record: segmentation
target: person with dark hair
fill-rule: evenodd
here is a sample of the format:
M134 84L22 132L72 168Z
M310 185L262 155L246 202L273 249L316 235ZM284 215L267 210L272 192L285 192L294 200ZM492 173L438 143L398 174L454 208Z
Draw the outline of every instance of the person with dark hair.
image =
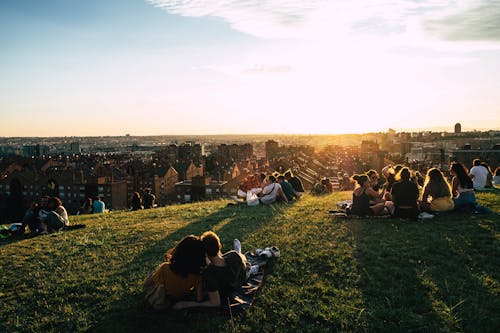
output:
M38 203L30 200L27 204L27 209L23 218L22 224L19 230L19 234L24 234L26 226L28 226L30 231L30 236L33 236L37 234L41 231L40 220L38 216Z
M430 168L427 173L424 185L422 201L421 205L423 209L438 212L450 211L454 209L454 204L452 197L451 186L439 169L435 168Z
M457 162L452 162L450 168L450 173L452 176L452 192L455 209L460 209L471 210L477 203L474 191L473 182L468 173L466 168L462 164Z
M386 200L383 199L384 193L384 191L379 192L382 187L383 183L382 185L379 181L380 177L377 171L373 169L371 169L366 172L366 174L369 178L370 184L371 186L374 191L379 193L379 195L377 199L371 200L371 204L382 203Z
M489 170L482 165L481 164L481 160L479 159L474 159L473 162L473 166L470 170L469 175L473 182L473 188L476 190L481 190L485 188L486 184L488 178Z
M483 161L480 165L484 167L487 171L487 175L485 184L484 188L492 188L493 186L493 173L490 167L487 163Z
M379 183L379 175L377 171L373 169L371 169L367 171L366 174L369 178L371 185L371 186L375 191L379 191L380 188Z
M387 166L382 169L382 173L384 176L386 180L382 187L382 198L383 198L388 201L392 200L391 191L392 191L392 187L395 182L395 172L393 167L389 165L390 166Z
M202 234L200 238L207 255L209 263L203 273L203 280L206 292L208 293L208 300L201 302L195 302L185 301L177 303L173 309L182 309L192 307L216 307L228 304L227 300L233 290L240 287L244 282L250 268L245 257L241 253L241 245L238 240L239 247L238 251L232 250L223 254L221 253L222 245L217 234L211 231L207 231Z
M196 294L197 300L202 300L201 273L206 264L205 255L205 250L199 237L194 235L190 235L185 237L175 245L175 247L167 251L165 255L166 261L159 265L148 277L143 284L146 294L146 304L155 310L159 310L169 308L178 300L194 293Z
M263 172L259 174L259 187L263 189L263 188L269 184L269 179L266 173Z
M369 177L365 174L358 175L357 174L352 176L352 180L357 182L357 186L354 190L353 193L352 205L350 209L350 213L354 215L365 216L378 215L382 215L384 211L384 203L378 203L374 205L370 205L370 200L378 198L379 195L378 192L374 191L369 180Z
M392 216L406 218L417 218L419 211L418 202L419 192L418 185L415 183L410 181L411 175L409 168L402 167L396 177L397 182L393 184L391 193L394 205L394 212Z
M287 181L285 179L284 175L279 175L278 178L278 183L281 185L283 192L289 201L292 201L294 199L298 199L299 197L296 193L291 184Z
M78 215L88 214L92 214L94 209L93 207L93 203L92 198L88 197L83 203L80 209L79 210Z
M414 179L415 183L420 187L418 188L423 188L425 182L425 178L424 177L420 171L415 171Z
M131 205L132 210L139 210L143 209L143 207L141 203L141 197L139 193L140 192L134 192L132 196Z
M145 194L144 194L142 199L143 203L145 209L149 209L154 207L156 198L154 194L151 193L151 189L147 188L146 190L145 188Z
M105 212L105 203L102 201L100 196L97 196L93 203L93 212L94 214L103 213Z
M288 202L288 200L282 189L281 184L277 183L277 179L271 174L268 178L269 184L263 188L263 191L258 194L260 203L268 205L273 203L278 200Z
M46 216L41 219L41 225L42 233L57 231L61 229L65 226L69 226L69 220L68 215L66 210L62 204L61 200L57 197L50 197L47 203L47 207L49 211Z
M305 190L302 183L300 179L294 176L291 170L289 170L284 173L284 175L285 179L291 184L294 190L299 197L303 195L305 192Z

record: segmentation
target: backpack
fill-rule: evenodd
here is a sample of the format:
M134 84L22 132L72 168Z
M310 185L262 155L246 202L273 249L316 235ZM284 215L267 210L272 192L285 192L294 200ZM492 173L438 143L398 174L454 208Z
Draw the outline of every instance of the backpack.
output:
M233 274L234 278L230 284L230 287L235 290L241 287L246 281L246 272L248 263L245 256L233 250L225 253L223 257L228 267Z

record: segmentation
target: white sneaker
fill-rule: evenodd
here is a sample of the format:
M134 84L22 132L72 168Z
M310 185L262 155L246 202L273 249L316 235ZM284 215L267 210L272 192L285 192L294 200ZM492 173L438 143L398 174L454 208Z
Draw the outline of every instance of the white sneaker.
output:
M430 214L426 212L423 212L418 215L419 220L420 219L431 219L435 216L432 214Z
M236 252L241 253L241 243L238 239L234 239L233 242L233 247Z
M259 255L257 256L261 255L264 250L260 249L255 249L255 255Z
M280 251L277 247L273 246L273 247L264 248L266 249L263 251L267 251L271 252L273 258L274 257L280 257Z
M266 249L264 250L258 255L263 256L264 256L268 258L270 258L274 255L273 254L269 249Z

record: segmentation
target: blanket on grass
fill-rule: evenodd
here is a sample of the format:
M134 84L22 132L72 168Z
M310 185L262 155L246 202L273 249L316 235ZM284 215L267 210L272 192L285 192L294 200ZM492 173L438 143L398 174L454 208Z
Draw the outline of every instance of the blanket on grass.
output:
M268 262L269 258L265 256L260 256L246 251L245 256L248 262L252 265L258 265L261 267L257 273L251 275L241 287L233 291L229 300L227 308L231 313L233 315L239 314L247 310L252 306L258 291L262 285L265 273L263 268Z

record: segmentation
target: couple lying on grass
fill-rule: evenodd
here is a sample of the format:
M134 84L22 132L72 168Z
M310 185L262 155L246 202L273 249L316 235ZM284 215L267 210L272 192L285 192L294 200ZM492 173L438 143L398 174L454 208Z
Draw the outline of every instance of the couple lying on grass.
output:
M241 254L241 245L238 240L234 240L234 249L222 255L221 251L222 247L219 237L213 232L207 231L199 237L194 235L187 236L165 254L167 261L159 265L150 275L144 283L146 307L155 310L159 310L172 308L177 310L192 307L218 307L222 305L227 305L228 298L233 290L242 286L250 275L259 272L259 266L250 266L247 262L245 256Z

